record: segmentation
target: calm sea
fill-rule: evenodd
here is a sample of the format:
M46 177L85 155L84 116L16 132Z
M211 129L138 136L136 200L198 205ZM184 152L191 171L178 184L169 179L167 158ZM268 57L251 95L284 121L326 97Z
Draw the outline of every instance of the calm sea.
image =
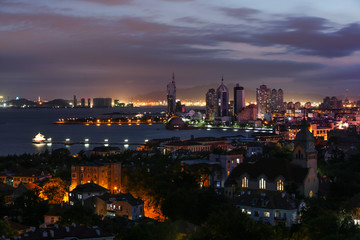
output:
M86 138L90 139L90 142L104 142L104 138L111 142L122 142L127 139L131 142L143 142L147 139L162 138L166 138L176 136L182 139L188 139L192 134L196 137L211 136L230 136L239 134L239 132L216 130L167 130L163 124L145 125L120 125L113 125L109 126L105 125L98 126L92 125L88 126L82 125L64 125L52 124L60 118L75 117L107 117L102 114L120 111L125 112L141 113L146 112L157 112L164 111L166 108L154 107L148 107L146 108L103 109L4 109L0 109L0 156L12 154L33 153L38 153L48 149L53 149L65 147L64 145L54 144L52 146L32 144L32 138L39 132L45 135L46 138L52 138L53 141L65 141L66 137L73 141L82 141ZM82 150L89 150L97 146L103 145L91 145L87 146L75 145L66 146L72 153L76 153ZM129 148L136 148L134 145ZM123 145L118 147L124 148Z

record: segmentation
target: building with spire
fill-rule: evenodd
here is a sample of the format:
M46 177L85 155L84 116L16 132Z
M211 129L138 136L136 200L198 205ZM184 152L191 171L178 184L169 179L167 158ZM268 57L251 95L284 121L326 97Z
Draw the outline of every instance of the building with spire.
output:
M229 93L228 89L224 84L224 80L222 76L221 84L218 88L216 92L217 98L217 117L228 117L229 115Z
M175 113L176 109L176 93L175 76L173 72L171 83L170 81L167 86L167 113L168 115L172 115Z
M266 194L266 192L287 192L292 190L286 187L294 186L299 194L306 197L312 197L317 194L319 187L319 181L317 175L317 152L315 148L313 135L308 129L307 123L304 119L301 130L297 134L294 143L295 146L292 155L292 160L276 158L272 159L261 159L254 163L243 163L234 169L225 183L225 195L232 198L245 191L259 191Z

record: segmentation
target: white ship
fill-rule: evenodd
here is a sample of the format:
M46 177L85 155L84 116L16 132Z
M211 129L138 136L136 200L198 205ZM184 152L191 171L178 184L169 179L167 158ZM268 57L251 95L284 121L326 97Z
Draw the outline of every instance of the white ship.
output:
M32 143L41 144L45 143L46 139L45 140L45 136L40 133L39 133L32 139Z

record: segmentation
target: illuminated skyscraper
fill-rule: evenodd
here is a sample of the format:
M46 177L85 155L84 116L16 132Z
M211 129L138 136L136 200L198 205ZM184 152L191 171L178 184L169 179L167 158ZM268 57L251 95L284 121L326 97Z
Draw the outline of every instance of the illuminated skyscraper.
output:
M168 103L167 110L167 114L170 115L174 114L175 113L176 105L176 92L175 77L173 72L172 80L167 86L167 105Z
M224 80L222 77L221 84L217 90L217 117L224 117L229 116L229 93L228 89L224 84Z
M216 115L217 109L217 97L215 89L211 88L211 90L210 88L206 94L206 118L209 120L214 120Z
M259 89L258 87L256 92L257 106L257 112L258 118L264 118L264 116L265 114L270 112L270 98L271 90L265 85L261 85Z
M235 84L237 85L234 88L234 115L237 116L240 111L244 108L245 108L245 91L243 87L239 86L239 84Z

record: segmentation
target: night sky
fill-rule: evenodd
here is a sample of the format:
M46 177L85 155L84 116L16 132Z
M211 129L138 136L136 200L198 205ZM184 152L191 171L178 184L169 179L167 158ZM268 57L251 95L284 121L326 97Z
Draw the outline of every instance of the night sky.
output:
M272 0L235 0L231 1L207 0L6 0L0 0L0 94L13 98L17 96L34 99L40 96L44 99L65 98L70 100L75 93L78 97L109 97L127 99L155 91L165 91L166 85L175 71L177 88L182 89L203 86L202 99L209 85L218 85L223 74L226 84L240 83L246 90L255 92L255 88L264 83L273 88L282 88L287 92L343 96L347 87L351 96L359 96L360 90L360 0Z

